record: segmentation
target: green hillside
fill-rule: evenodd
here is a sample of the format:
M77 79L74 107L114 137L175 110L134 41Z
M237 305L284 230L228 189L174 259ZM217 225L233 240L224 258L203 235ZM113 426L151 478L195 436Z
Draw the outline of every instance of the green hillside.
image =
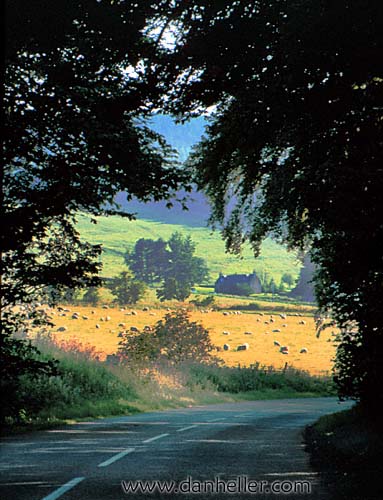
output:
M261 255L255 260L250 247L244 248L242 258L225 253L225 247L218 232L212 233L209 228L184 226L180 224L169 224L145 220L130 221L127 219L115 216L97 218L98 224L90 223L90 217L79 214L77 227L84 239L94 244L100 244L104 247L102 257L103 265L102 276L109 277L118 274L124 266L123 256L126 249L132 249L136 241L141 238L157 239L162 238L167 240L173 232L178 231L191 236L196 245L196 255L203 258L207 261L211 277L210 282L214 283L221 271L225 274L240 273L249 273L255 270L258 274L267 272L278 284L283 273L290 273L296 280L301 266L296 260L294 254L287 252L285 248L270 239L265 240L262 246Z

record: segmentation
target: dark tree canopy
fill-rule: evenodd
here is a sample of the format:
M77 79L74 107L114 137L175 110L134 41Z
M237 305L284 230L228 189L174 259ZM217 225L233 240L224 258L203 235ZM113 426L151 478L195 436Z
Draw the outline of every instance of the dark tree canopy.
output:
M184 180L175 160L174 152L163 139L146 125L146 118L158 103L166 79L162 69L167 50L161 41L161 33L149 37L149 30L155 28L167 2L94 1L78 2L42 2L17 0L6 3L6 40L4 86L4 170L1 244L4 252L5 284L5 303L11 303L23 299L28 291L47 284L73 286L93 283L91 276L99 269L96 260L101 248L82 243L74 227L76 212L82 210L94 214L107 213L117 209L113 202L116 192L122 191L141 200L169 198Z
M155 41L142 35L148 19L156 10L150 2L94 2L57 2L49 4L44 12L40 3L18 1L7 4L7 27L12 31L7 38L5 69L5 114L4 147L5 159L4 226L7 230L3 235L5 249L16 249L33 238L43 236L47 225L54 217L70 216L74 210L86 210L97 214L121 190L142 200L164 198L179 185L180 174L174 167L172 151L161 138L146 126L144 118L160 94L159 75L152 68L160 64L163 51Z
M383 400L376 395L376 389L383 381L380 354L383 349L383 260L381 242L383 238L383 35L383 10L380 0L303 1L239 2L226 0L222 2L184 2L179 21L183 28L173 63L181 68L182 76L173 87L169 104L175 114L193 117L214 104L206 136L189 160L194 179L213 201L213 220L222 223L228 247L237 252L244 239L249 239L257 253L263 237L270 232L293 247L303 250L311 246L313 260L319 269L316 280L318 301L321 307L330 311L346 333L355 322L359 334L344 334L336 366L340 395L355 397L371 408Z
M168 51L161 40L162 32L150 34L156 27L168 2L87 0L83 2L58 0L53 2L29 0L6 1L6 43L4 63L4 119L3 136L4 170L1 221L1 240L3 275L2 294L3 329L1 338L2 364L6 369L20 354L19 375L27 368L26 355L28 348L22 342L11 338L13 332L28 327L28 312L12 316L15 304L45 300L42 294L46 287L74 287L95 285L100 247L82 242L74 227L76 213L83 210L94 215L116 211L113 200L117 192L122 191L143 201L167 199L183 184L183 177L175 160L174 152L163 139L146 125L146 118L158 104L166 79L161 68Z

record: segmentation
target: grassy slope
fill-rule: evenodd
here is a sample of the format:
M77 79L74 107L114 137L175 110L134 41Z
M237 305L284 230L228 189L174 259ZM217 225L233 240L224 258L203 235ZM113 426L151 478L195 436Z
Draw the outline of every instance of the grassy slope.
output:
M267 272L278 284L283 273L289 273L296 279L299 273L300 265L293 254L288 252L285 248L270 239L266 240L263 244L260 256L255 260L251 248L245 247L242 258L225 253L225 247L219 232L213 233L208 228L200 227L191 227L180 224L167 224L153 221L143 220L130 221L116 216L97 218L98 224L90 224L90 217L81 214L78 218L78 229L83 237L88 241L95 244L102 244L104 250L102 259L104 267L101 275L109 277L116 275L124 265L123 256L127 249L132 249L136 241L141 238L157 239L159 238L168 239L174 231L178 231L191 236L196 245L196 255L203 258L207 261L211 276L210 280L213 284L221 271L225 274L240 273L250 273L255 269L257 273Z

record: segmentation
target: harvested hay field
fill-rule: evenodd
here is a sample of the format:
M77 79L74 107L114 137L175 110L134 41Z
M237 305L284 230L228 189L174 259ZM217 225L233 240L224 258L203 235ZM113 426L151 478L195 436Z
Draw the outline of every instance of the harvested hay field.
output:
M313 317L256 312L210 311L190 311L191 319L200 323L209 330L212 341L218 349L217 355L229 366L248 366L255 363L282 369L287 362L290 367L304 370L314 375L330 375L336 346L334 339L337 332L330 328L321 333L320 338L316 338ZM143 310L139 307L133 309L94 307L68 306L60 310L52 310L52 320L54 324L52 331L57 340L76 339L79 343L92 345L105 356L116 352L120 340L119 333L125 331L129 332L132 326L140 330L147 326L153 326L168 312L164 309L155 309ZM238 350L238 346L245 343L249 345L248 349ZM229 350L224 350L224 344L229 346ZM288 347L282 352L281 347Z

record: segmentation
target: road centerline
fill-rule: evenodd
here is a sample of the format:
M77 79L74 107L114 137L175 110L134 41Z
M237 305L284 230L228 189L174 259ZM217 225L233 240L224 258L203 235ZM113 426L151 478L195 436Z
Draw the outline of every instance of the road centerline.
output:
M42 500L55 500L71 489L85 479L85 477L76 477L71 480L63 485L62 486L43 498Z
M160 439L164 437L169 436L169 434L167 433L163 433L165 434L161 434L145 440L144 439L143 443L149 443Z
M192 425L179 429L177 429L176 432L182 432L198 427L198 425Z
M98 465L98 467L105 467L109 465L122 458L128 454L133 452L134 450L135 452L135 448L129 448L115 455L103 462Z

